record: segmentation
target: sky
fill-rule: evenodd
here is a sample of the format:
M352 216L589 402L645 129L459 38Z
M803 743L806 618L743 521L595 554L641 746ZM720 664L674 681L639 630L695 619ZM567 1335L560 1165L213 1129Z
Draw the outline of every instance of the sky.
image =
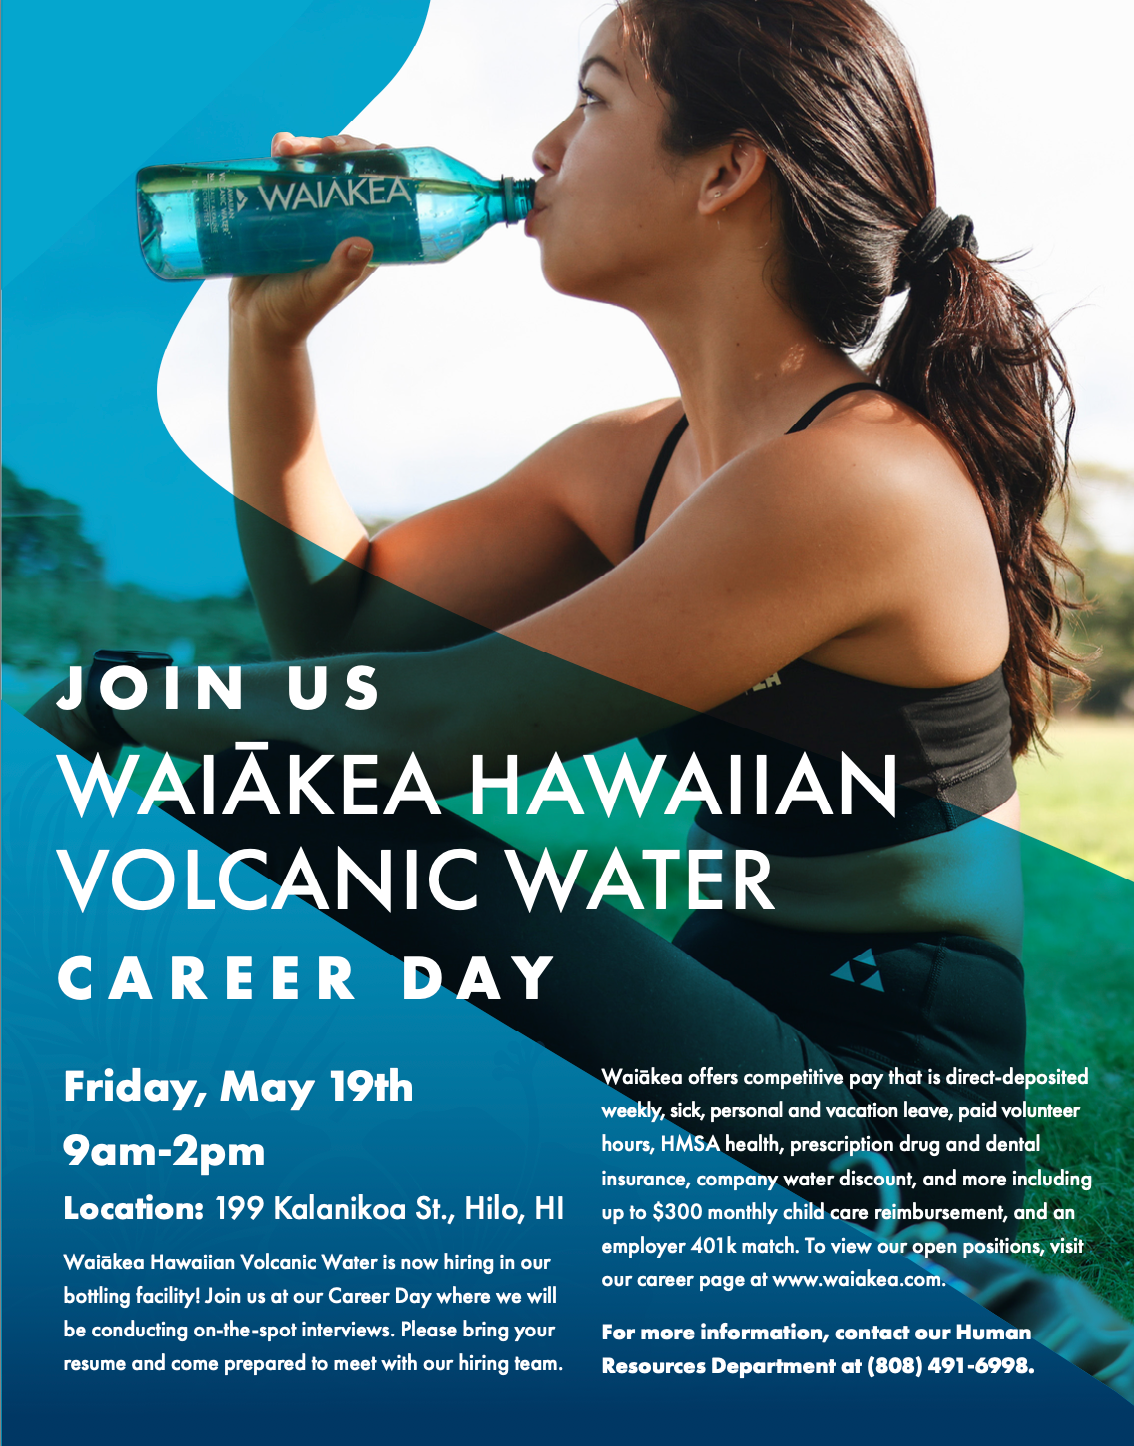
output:
M881 6L912 54L928 112L937 160L940 204L973 216L982 256L1019 256L1007 269L1039 302L1068 358L1080 408L1072 450L1077 461L1134 472L1134 374L1128 338L1134 325L1129 145L1130 10L1112 0L1081 0L1073 7L1050 0L892 0ZM639 322L625 312L556 295L541 281L536 244L516 229L498 228L446 265L384 268L319 327L311 345L327 449L347 498L365 519L400 517L490 482L549 437L580 418L676 392L669 368ZM577 63L607 7L587 0L433 0L422 36L402 70L360 116L340 118L343 131L396 145L432 145L492 175L532 176L531 148L572 106ZM225 410L225 281L205 282L185 313L162 362L157 395L165 424L182 450L217 482L231 487ZM1094 521L1134 552L1134 524L1108 493ZM277 128L303 133L309 128L303 115L279 117Z

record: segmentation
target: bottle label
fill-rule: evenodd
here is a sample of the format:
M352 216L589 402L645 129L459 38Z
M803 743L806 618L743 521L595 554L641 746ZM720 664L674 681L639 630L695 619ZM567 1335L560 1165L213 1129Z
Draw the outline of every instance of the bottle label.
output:
M398 176L306 176L286 183L265 175L262 185L225 185L227 172L209 172L197 193L198 227L215 236L229 236L235 217L250 206L255 210L279 213L309 214L329 208L393 206L395 210L413 210L415 205L413 193L414 181ZM241 181L256 179L240 176Z

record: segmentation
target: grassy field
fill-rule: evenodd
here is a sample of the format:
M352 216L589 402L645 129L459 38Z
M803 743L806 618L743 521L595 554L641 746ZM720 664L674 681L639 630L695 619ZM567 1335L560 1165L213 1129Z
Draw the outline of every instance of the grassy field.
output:
M1024 830L1032 836L1134 881L1134 722L1085 717L1056 721L1047 737L1054 751L1017 766Z
M1077 1119L1049 1119L1036 1126L1044 1140L1039 1159L1045 1171L1091 1174L1092 1190L1030 1190L1026 1205L1075 1209L1074 1222L1027 1222L1020 1237L1041 1240L1078 1236L1086 1242L1082 1257L1045 1256L1040 1266L1076 1276L1134 1320L1134 882L1134 724L1085 718L1058 722L1049 735L1057 754L1018 768L1025 829L1035 842L1024 843L1027 914L1025 949L1029 1029L1027 1068L1039 1073L1061 1068L1090 1071L1090 1086L1033 1087L1029 1104L1084 1105Z
M1028 1104L1082 1105L1078 1118L1033 1121L1028 1132L1043 1136L1039 1161L1044 1171L1090 1175L1091 1189L1029 1189L1026 1207L1073 1208L1074 1220L1025 1223L1020 1238L1040 1240L1081 1237L1085 1243L1082 1257L1048 1256L1031 1264L1077 1276L1134 1321L1134 1087L1130 1069L1134 1050L1134 885L1039 844L1025 851L1028 920L1024 954L1028 1016L1027 1069L1036 1072L1089 1069L1089 1086L1036 1086L1027 1093Z

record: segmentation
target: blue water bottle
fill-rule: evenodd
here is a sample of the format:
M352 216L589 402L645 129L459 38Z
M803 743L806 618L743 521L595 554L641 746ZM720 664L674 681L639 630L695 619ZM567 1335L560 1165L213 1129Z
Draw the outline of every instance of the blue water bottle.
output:
M193 280L211 276L276 274L301 270L326 261L338 243L348 236L362 236L373 242L373 264L445 262L474 242L492 225L518 223L531 210L535 181L506 178L494 182L433 148L413 148L148 167L137 173L137 207L140 243L145 263L163 280Z

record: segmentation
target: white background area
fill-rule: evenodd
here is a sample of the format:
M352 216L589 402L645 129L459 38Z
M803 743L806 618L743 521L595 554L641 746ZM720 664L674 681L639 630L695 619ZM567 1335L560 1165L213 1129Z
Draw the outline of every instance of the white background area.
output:
M1134 470L1130 336L1134 318L1130 185L1130 10L1112 0L948 0L892 0L881 6L913 56L934 136L941 205L973 216L983 256L1028 253L1008 269L1042 304L1070 361L1080 408L1072 452L1077 460ZM541 279L537 246L516 228L496 227L471 249L445 265L384 268L319 327L311 346L328 451L347 498L365 519L401 517L489 482L550 436L580 418L675 392L672 375L639 321L624 312L555 295ZM395 145L433 145L491 175L531 176L531 147L570 109L578 60L608 6L585 0L433 0L421 39L398 76L358 117L334 118L342 130ZM231 488L225 408L227 281L204 283L172 337L157 381L161 415L177 444L209 476ZM1134 551L1134 516L1103 487L1090 517L1113 547ZM316 126L313 117L281 115L273 127L303 133Z

